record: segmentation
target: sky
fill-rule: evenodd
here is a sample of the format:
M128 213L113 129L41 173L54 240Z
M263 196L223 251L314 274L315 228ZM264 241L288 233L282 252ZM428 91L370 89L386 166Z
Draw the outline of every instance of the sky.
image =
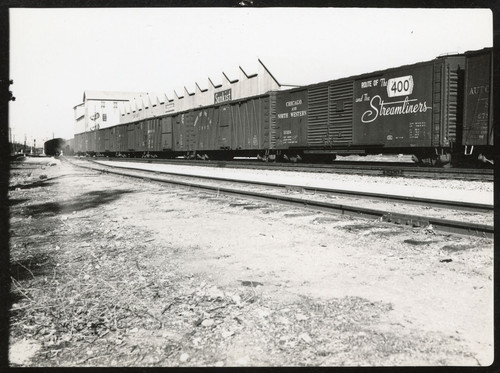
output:
M286 85L305 85L433 59L440 55L480 49L493 46L493 19L490 9L295 8L105 8L27 9L10 9L10 77L15 82L10 88L17 99L9 104L9 123L13 140L31 145L34 139L38 147L52 137L73 138L74 117L73 107L82 103L84 90L148 92L163 92L172 98L174 90L180 94L185 87L193 93L196 81L202 89L208 87L208 77L216 84L222 81L222 71L231 79L238 78L239 65L249 74L257 72L259 58L279 82Z

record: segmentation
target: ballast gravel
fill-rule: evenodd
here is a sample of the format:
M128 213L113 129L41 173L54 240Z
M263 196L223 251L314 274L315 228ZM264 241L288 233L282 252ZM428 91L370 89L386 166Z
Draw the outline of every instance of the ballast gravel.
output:
M100 164L161 172L169 172L190 175L243 179L274 183L282 183L297 186L314 186L320 188L327 188L396 194L406 196L425 197L439 199L493 204L493 182L448 180L435 180L414 178L370 176L305 172L281 171L249 169L208 167L161 164L136 163L132 162L103 161L99 160Z

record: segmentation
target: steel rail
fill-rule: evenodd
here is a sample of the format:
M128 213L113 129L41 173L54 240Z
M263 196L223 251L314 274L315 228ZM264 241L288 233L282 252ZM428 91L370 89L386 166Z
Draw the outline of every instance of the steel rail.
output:
M210 185L198 184L189 182L136 174L105 169L97 169L93 167L82 165L76 165L76 166L85 168L100 172L113 174L140 179L145 179L158 182L189 187L216 192L216 193L241 197L242 196L250 197L254 199L270 202L276 202L316 210L323 211L356 217L376 219L397 224L423 228L431 226L437 230L451 233L476 236L488 238L493 238L494 234L494 227L489 225L455 221L444 219L397 213L381 210L319 201L309 200L293 197L276 195L252 191L235 189ZM148 172L146 171L134 170L138 172Z
M374 199L379 200L410 204L423 205L432 207L470 211L479 212L486 212L493 211L494 205L458 201L434 199L430 198L415 197L392 195L361 191L356 191L340 189L327 188L299 185L293 185L282 183L268 182L211 176L195 175L189 175L177 172L142 170L130 167L117 165L111 166L92 160L93 162L102 166L133 170L178 176L187 177L194 177L202 179L213 180L228 182L249 184L285 188L293 189L298 188L307 191L341 195L350 197Z
M419 167L413 164L392 162L358 162L338 161L338 163L328 164L318 164L282 163L274 164L252 161L225 161L207 160L203 161L199 160L168 159L148 158L108 158L111 160L119 162L136 162L151 163L174 164L195 165L203 167L227 167L240 168L273 169L301 172L306 172L312 169L316 172L358 174L367 175L401 177L450 179L488 181L493 181L494 176L493 169L471 169Z

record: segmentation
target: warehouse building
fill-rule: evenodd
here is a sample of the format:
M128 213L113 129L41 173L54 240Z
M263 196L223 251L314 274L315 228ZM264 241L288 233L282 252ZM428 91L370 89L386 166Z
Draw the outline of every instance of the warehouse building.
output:
M73 107L74 113L74 133L76 134L94 130L113 126L119 124L120 120L120 114L119 105L129 101L136 97L147 94L143 92L124 92L102 91L84 91L83 98L83 102Z
M127 123L142 119L193 109L202 106L207 106L259 95L272 91L279 90L281 86L278 82L262 62L259 59L258 69L257 73L249 74L240 66L238 79L232 79L223 72L221 84L215 83L208 77L208 83L206 88L201 88L199 84L195 82L195 91L190 93L185 86L183 92L179 93L175 91L169 96L163 93L151 93L144 95L140 95L127 102L123 102L120 106L121 115L120 119L120 123Z
M249 74L240 66L238 79L232 79L222 72L222 81L218 83L209 78L206 89L195 83L195 91L190 93L186 87L181 93L174 91L170 96L164 93L146 92L124 92L84 91L83 103L74 106L75 118L75 134L132 122L139 120L197 108L201 106L208 106L264 94L270 91L276 91L282 87L259 58L256 73Z

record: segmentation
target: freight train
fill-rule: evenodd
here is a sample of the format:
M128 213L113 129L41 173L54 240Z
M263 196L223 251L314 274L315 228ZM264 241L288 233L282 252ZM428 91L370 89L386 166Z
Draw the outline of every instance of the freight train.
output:
M280 160L331 161L338 156L354 154L412 154L415 162L427 165L447 165L469 159L493 163L493 144L492 85L493 53L491 48L461 54L441 56L433 60L281 91L272 91L264 94L137 121L75 135L74 144L76 154L133 157L177 157L228 160L238 156L255 157L268 161Z
M60 138L57 138L46 141L44 144L44 153L48 156L58 156L66 154L67 155L72 155L74 146L74 139L67 140Z

